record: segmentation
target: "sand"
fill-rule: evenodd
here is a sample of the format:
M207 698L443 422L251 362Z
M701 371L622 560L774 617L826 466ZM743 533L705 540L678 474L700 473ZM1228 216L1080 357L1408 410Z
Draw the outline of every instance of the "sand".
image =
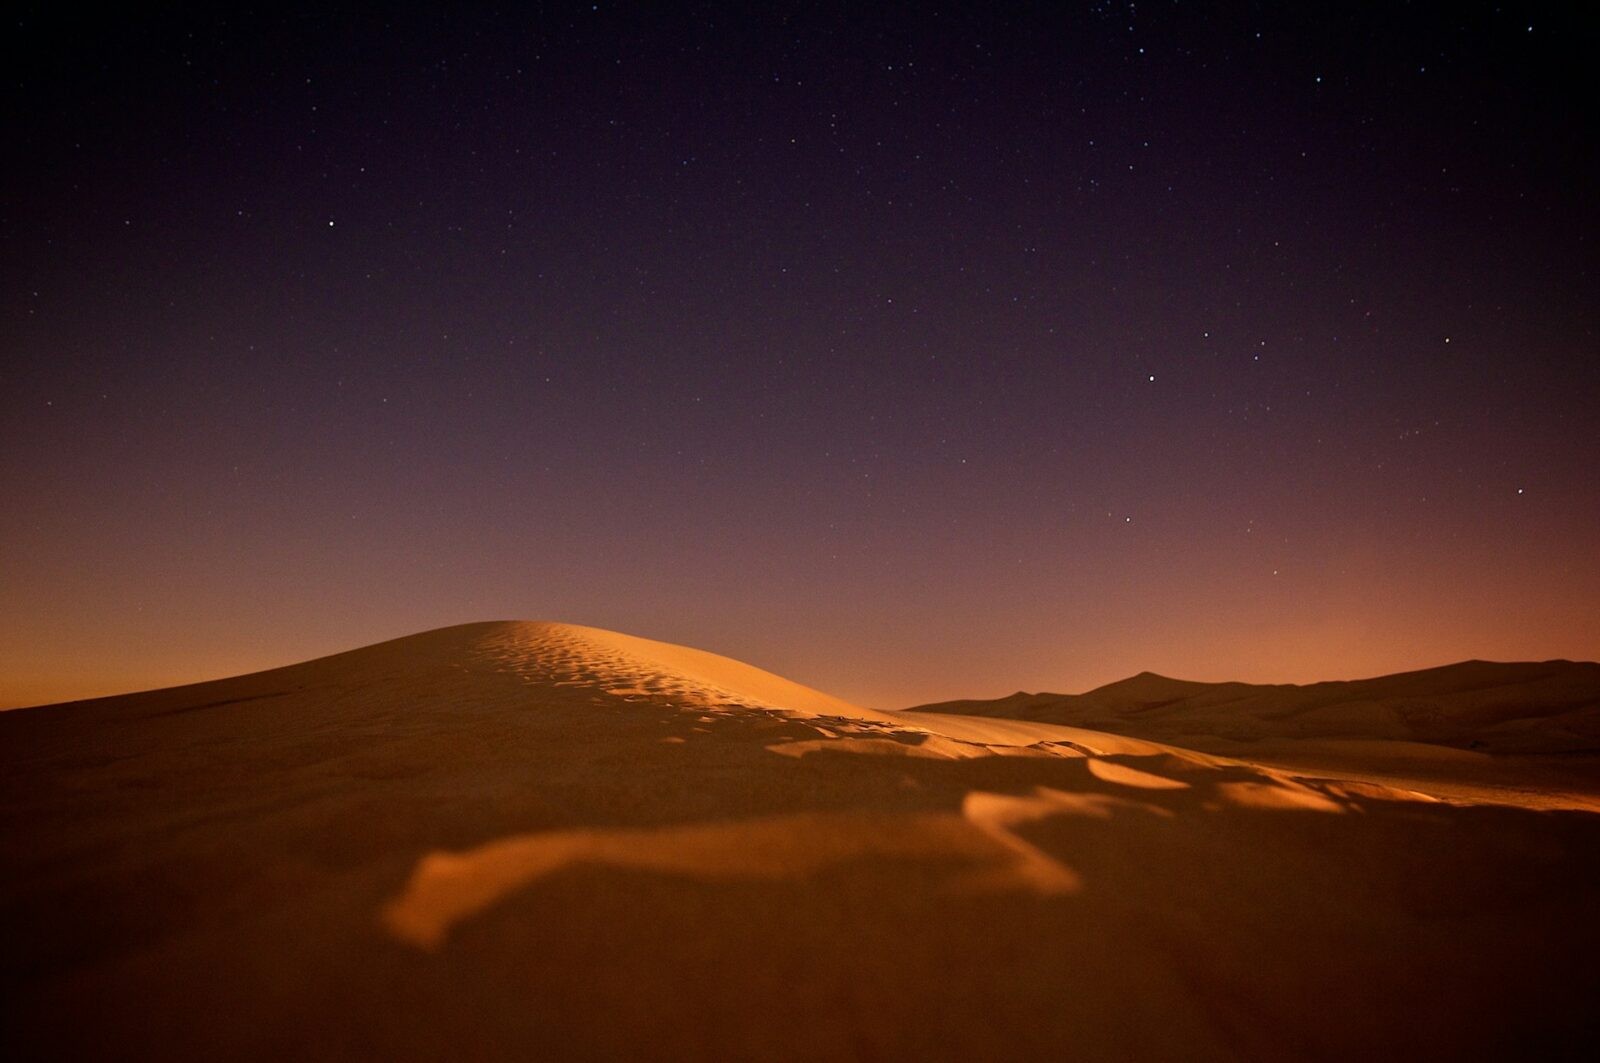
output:
M1301 739L1411 742L1498 754L1582 754L1600 751L1600 663L1561 661L1514 663L1470 661L1444 667L1361 680L1300 684L1197 683L1146 673L1078 695L1017 693L1005 698L922 705L918 711L1002 717L1071 725L1149 738L1187 742Z
M278 670L188 687L0 714L0 1031L8 1058L1050 1058L1442 1058L1585 1054L1594 1033L1600 832L1592 770L1571 736L1589 726L1566 694L1513 711L1502 694L1475 702L1485 723L1427 725L1446 735L1501 726L1518 750L1497 754L1393 733L1268 735L1258 701L1217 733L1163 726L1115 734L1068 719L1003 718L978 701L953 712L874 712L715 654L570 625L503 622L447 628ZM1405 697L1450 700L1465 677L1446 674L1434 695L1419 676ZM1122 704L1171 690L1145 679Z

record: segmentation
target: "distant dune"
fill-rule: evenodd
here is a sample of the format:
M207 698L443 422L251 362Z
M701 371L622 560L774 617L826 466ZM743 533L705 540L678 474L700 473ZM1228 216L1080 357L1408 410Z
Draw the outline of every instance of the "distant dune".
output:
M235 679L0 714L0 1024L7 1059L529 1058L796 1059L1023 1058L1216 1059L1578 1057L1592 1049L1600 926L1600 789L1592 757L1597 665L1464 665L1367 681L1283 687L1187 683L1147 674L1079 696L1033 695L878 713L719 655L585 627L497 621L452 627Z
M1239 741L1292 738L1389 740L1432 744L1497 753L1600 753L1600 664L1563 661L1504 663L1469 661L1454 665L1363 680L1295 685L1191 682L1145 673L1077 695L1019 693L988 701L959 701L920 706L911 711L1000 717L1057 723L1167 740L1218 738Z

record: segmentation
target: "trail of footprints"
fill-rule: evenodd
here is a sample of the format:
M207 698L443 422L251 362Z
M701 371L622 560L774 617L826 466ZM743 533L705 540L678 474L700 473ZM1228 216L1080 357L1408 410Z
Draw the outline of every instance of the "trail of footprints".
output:
M763 714L792 720L796 716L786 707L736 692L702 677L686 676L646 657L588 635L584 630L556 624L523 625L485 640L479 651L484 666L516 675L531 684L555 688L583 688L625 701L648 702L711 715L699 718L702 724L731 712ZM1078 757L1092 752L1067 741L1040 742L1026 747L995 747L925 734L920 728L876 719L819 714L801 714L803 722L825 739L876 738L926 746L926 754L959 758L991 754Z
M613 696L628 699L662 700L703 709L753 708L774 710L782 707L761 703L708 681L695 682L660 668L653 662L625 652L571 628L558 625L525 625L521 629L486 640L484 650L500 670L512 672L531 682L557 687L579 687L602 690Z

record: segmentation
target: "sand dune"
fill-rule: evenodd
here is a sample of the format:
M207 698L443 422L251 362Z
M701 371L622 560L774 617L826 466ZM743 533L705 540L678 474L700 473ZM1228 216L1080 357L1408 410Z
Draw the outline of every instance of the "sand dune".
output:
M920 706L902 714L920 724L942 716L1068 726L1161 742L1262 765L1335 775L1401 788L1423 787L1443 797L1479 803L1498 801L1539 808L1598 807L1593 796L1600 783L1600 664L1581 662L1502 663L1471 661L1451 666L1361 680L1297 685L1192 682L1145 673L1078 695L1021 692L989 701L967 700Z
M1600 924L1590 912L1600 867L1600 809L1577 755L1554 756L1579 783L1544 786L1519 759L1416 741L1417 734L1535 734L1542 719L1563 749L1587 726L1569 669L1528 665L1515 682L1553 699L1512 712L1500 665L1390 678L1391 711L1345 710L1354 695L1291 687L1277 717L1256 696L1145 676L1094 693L1110 718L1167 721L1138 735L1113 734L1027 696L997 707L963 702L956 712L877 713L718 655L584 627L505 622L447 628L273 671L188 687L0 714L0 933L0 1026L12 1058L528 1058L1062 1058L1303 1058L1559 1054L1588 1048ZM1343 743L1344 770L1261 755L1293 719L1315 722L1316 743ZM1167 718L1170 695L1234 723L1256 737L1187 733ZM1394 746L1433 750L1434 779L1398 774ZM1470 724L1429 722L1416 705L1469 706ZM1353 733L1365 718L1403 721L1405 732ZM1498 779L1509 759L1522 782Z
M914 711L1033 720L1175 741L1195 736L1236 740L1311 738L1408 741L1500 753L1600 753L1600 664L1582 662L1502 663L1471 661L1445 667L1362 680L1296 685L1190 682L1146 673L1078 695L1020 693L990 701L959 701L920 706Z

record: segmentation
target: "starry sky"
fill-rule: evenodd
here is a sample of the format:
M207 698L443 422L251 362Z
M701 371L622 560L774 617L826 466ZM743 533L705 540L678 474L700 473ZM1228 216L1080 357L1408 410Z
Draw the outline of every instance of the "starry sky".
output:
M869 705L1088 687L1144 669L1201 680L1304 681L1375 674L1468 659L1600 658L1600 347L1596 334L1595 23L1564 4L1206 4L1146 2L1057 5L534 5L460 11L74 14L27 3L7 14L0 310L0 706L63 700L265 668L446 624L507 617L574 621L717 650Z

